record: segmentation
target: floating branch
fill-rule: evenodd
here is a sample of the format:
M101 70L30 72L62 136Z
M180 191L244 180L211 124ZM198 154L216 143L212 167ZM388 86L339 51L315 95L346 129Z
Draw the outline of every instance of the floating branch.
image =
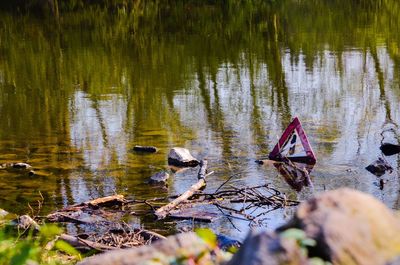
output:
M155 213L158 219L163 219L174 209L180 204L185 201L189 199L191 197L198 191L206 185L206 182L205 177L206 179L207 160L202 160L200 163L200 168L198 174L198 182L193 185L184 193L174 200L168 204L156 210Z

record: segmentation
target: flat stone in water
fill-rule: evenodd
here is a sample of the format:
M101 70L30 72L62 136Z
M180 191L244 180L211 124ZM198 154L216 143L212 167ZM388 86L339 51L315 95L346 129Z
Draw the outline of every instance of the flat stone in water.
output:
M159 172L150 177L149 183L153 184L157 184L164 183L168 180L170 176L167 172L163 171L162 171L160 172Z
M22 163L20 162L21 163L16 163L12 164L12 167L15 169L28 169L32 168L32 166L26 163Z
M199 165L199 161L191 155L189 150L184 148L179 147L175 147L170 150L170 151L168 155L168 163L171 165L186 167L194 167L198 165Z
M388 171L390 174L393 170L393 169L386 161L381 158L378 158L378 159L369 165L364 169L368 170L371 173L379 177L383 175Z

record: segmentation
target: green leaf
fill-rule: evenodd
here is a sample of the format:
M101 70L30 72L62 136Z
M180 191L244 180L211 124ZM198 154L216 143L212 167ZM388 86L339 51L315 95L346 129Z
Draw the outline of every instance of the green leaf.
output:
M301 240L301 245L303 246L312 247L316 246L316 241L313 239L308 238Z
M13 256L11 259L10 264L13 265L24 265L29 258L31 249L31 246L28 244L24 244L19 251L15 254Z
M331 263L327 261L325 261L318 257L314 257L310 259L309 260L310 264L313 265L331 265Z
M59 250L69 255L77 257L80 261L81 257L79 251L66 242L61 240L59 240L55 243L55 247Z
M230 246L227 250L227 252L234 254L239 251L238 247L234 246Z
M307 238L305 232L302 230L295 228L291 228L281 233L281 237L285 238L294 239L300 241L301 241Z
M218 247L217 246L217 237L210 229L204 228L198 228L200 229L196 229L196 231L195 231L197 235L198 236L202 239L212 248Z
M54 237L62 232L62 230L58 227L55 225L42 225L40 231L41 236L45 238L46 239L50 239L54 238Z

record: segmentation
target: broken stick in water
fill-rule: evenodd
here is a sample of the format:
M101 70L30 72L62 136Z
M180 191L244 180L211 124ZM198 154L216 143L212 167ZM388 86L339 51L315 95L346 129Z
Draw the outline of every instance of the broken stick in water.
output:
M206 176L207 164L208 164L207 160L202 160L200 163L200 168L198 174L198 182L193 185L184 193L174 200L168 204L156 210L155 213L158 219L163 219L174 209L181 203L187 200L203 187L207 184L205 180Z

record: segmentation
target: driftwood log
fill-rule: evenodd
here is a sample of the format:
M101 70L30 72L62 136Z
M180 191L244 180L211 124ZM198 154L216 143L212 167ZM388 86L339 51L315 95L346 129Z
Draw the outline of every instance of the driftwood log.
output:
M155 211L155 215L156 215L158 219L163 219L168 216L170 212L176 208L179 204L185 201L195 194L198 191L206 185L206 179L205 181L206 176L207 164L208 164L207 160L202 160L200 163L200 168L198 174L198 182L193 185L185 192L177 198L168 204L164 206L159 208Z
M66 234L61 234L58 238L58 240L60 240L64 241L68 243L75 248L82 251L88 251L93 249L101 252L118 249L117 247L110 246L103 244L80 238L79 237Z

